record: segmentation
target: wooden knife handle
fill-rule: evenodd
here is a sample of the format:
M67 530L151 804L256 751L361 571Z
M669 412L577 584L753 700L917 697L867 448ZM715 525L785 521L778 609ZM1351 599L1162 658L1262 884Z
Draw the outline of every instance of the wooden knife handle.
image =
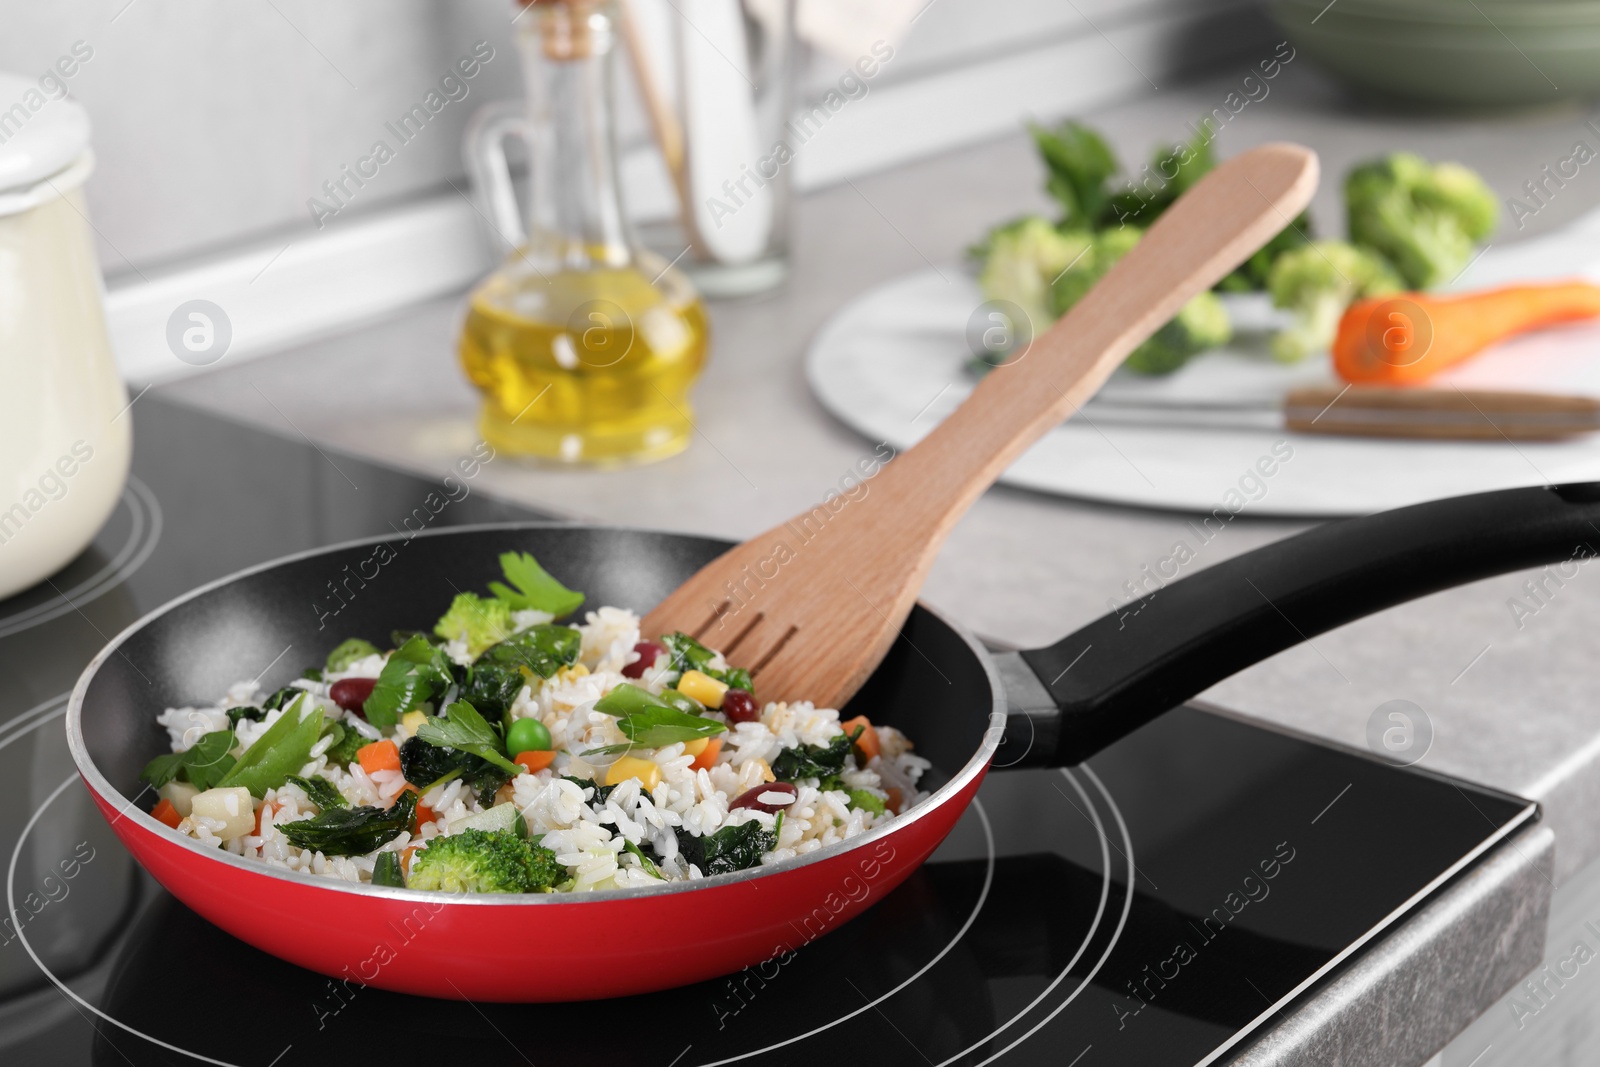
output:
M1341 435L1432 439L1487 440L1550 440L1600 430L1600 400L1591 397L1530 392L1475 390L1448 388L1407 388L1316 386L1292 390L1284 400L1285 427L1296 432Z

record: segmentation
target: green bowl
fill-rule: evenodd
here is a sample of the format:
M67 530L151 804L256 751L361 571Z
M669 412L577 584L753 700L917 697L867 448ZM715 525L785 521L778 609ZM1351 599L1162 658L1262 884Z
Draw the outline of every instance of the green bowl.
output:
M1600 96L1600 4L1592 0L1536 0L1526 3L1453 0L1319 0L1268 0L1268 9L1298 51L1360 89L1377 96L1439 106L1485 110L1527 107Z

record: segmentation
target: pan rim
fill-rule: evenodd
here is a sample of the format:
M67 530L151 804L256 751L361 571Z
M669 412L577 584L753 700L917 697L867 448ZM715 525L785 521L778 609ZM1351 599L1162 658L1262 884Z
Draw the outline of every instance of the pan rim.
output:
M485 907L523 907L592 904L651 899L690 891L730 886L792 871L839 857L885 840L951 801L985 770L998 747L1006 710L1004 688L989 652L969 631L936 609L920 601L916 604L954 632L972 651L983 670L993 698L988 727L972 757L943 784L910 811L866 833L775 864L689 881L581 893L471 894L377 886L311 875L254 861L173 833L109 783L87 752L82 729L82 710L88 687L103 664L135 633L185 604L225 585L302 560L367 546L426 537L448 537L493 531L553 529L631 533L714 542L732 548L740 542L712 536L635 526L543 520L524 520L476 524L354 539L285 555L216 578L161 604L120 631L89 661L70 692L64 728L74 765L92 793L118 809L139 828L212 861L311 890L325 890L399 902L439 900Z

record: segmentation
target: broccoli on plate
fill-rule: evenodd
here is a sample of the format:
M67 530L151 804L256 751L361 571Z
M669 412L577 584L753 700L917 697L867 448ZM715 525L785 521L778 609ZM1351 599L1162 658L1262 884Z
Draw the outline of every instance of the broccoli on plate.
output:
M1016 304L1028 316L1033 335L1041 334L1054 320L1050 305L1051 282L1087 251L1092 241L1087 233L1072 231L1063 233L1041 216L1029 216L998 227L989 234L984 243L984 259L978 282L986 300L1004 300Z
M1432 164L1416 154L1398 153L1357 166L1347 175L1344 187L1350 241L1376 250L1392 263L1407 286L1420 289L1431 288L1453 279L1469 263L1476 243L1489 235L1499 220L1499 204L1492 191L1475 172L1457 163Z
M1172 373L1199 352L1227 343L1232 334L1231 323L1224 306L1215 294L1209 291L1198 294L1183 306L1177 315L1129 355L1123 366L1137 373L1154 375ZM1052 310L1057 314L1063 314L1080 300L1109 268L1139 241L1143 232L1133 226L1103 232L1095 237L1091 251L1058 277L1051 289Z
M1386 261L1374 252L1341 241L1321 240L1280 255L1271 270L1267 284L1275 306L1293 311L1294 323L1273 336L1271 347L1274 357L1283 362L1298 362L1311 353L1329 348L1345 310L1354 299L1399 291L1404 285Z

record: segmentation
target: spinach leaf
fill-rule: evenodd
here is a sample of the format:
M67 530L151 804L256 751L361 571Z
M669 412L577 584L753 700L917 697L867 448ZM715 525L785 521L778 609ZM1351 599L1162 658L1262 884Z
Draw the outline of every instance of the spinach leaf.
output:
M584 599L584 594L568 589L544 570L529 553L506 552L499 557L503 575L515 590L500 582L489 582L489 588L496 597L504 601L514 610L534 609L547 612L557 618L567 615L581 605Z
M485 807L492 806L495 793L513 777L498 766L472 753L449 747L436 746L414 736L400 746L401 769L407 781L424 791L452 777L460 777Z
M617 725L629 742L588 750L584 755L625 751L634 747L656 748L676 742L707 738L726 731L727 727L716 720L683 712L668 706L648 707L620 718Z
M261 707L263 712L277 709L283 707L296 697L305 691L292 685L281 688L270 695L262 702Z
M328 672L335 673L347 670L353 663L380 652L376 646L362 638L349 638L337 645L327 656L324 669Z
M300 675L301 679L317 682L321 683L324 679L324 669L312 666L305 669Z
M381 729L393 727L401 715L431 700L445 691L454 682L448 655L418 634L409 638L389 657L372 692L363 705L363 713L370 724Z
M565 780L575 783L581 788L595 790L590 803L604 803L616 786L601 786L591 779L585 779L572 776L562 776Z
M827 779L836 777L842 772L846 759L853 747L854 736L841 733L832 739L827 746L804 745L784 750L771 762L772 770L777 780L791 782L807 778Z
M238 706L227 709L226 713L230 726L236 727L240 721L259 721L264 717L265 711L255 706L246 705Z
M654 862L634 842L624 839L624 849L638 859L642 868L649 874L658 879L665 880Z
M482 712L487 718L499 720L508 712L527 680L519 669L492 663L485 663L481 659L470 668L460 696Z
M707 876L745 869L759 864L762 855L776 846L776 835L771 831L763 829L759 821L753 819L737 825L724 827L713 834L699 837L685 833L678 834L679 848L687 861L694 864Z
M158 789L178 777L192 784L202 791L213 787L231 770L235 762L229 751L234 747L235 739L232 729L206 733L184 752L161 755L150 761L141 773L141 778Z
M521 774L521 768L505 756L499 736L470 703L459 700L446 707L444 717L431 717L418 728L415 736L428 744L470 752L493 764L512 775Z
M383 852L376 857L370 884L389 887L404 887L404 881L399 854L394 852Z
M485 650L481 659L499 666L512 668L525 667L542 678L549 678L561 668L576 663L581 647L582 637L578 630L569 626L549 624L539 624L511 636Z
M297 847L321 852L327 855L364 855L391 841L410 826L415 814L416 794L406 790L387 809L369 806L325 810L311 818L282 824L277 828Z
M290 774L297 773L310 759L310 751L320 737L325 717L322 709L302 693L302 698L287 706L279 718L239 758L217 785L222 786L244 786L259 800L268 789L284 784Z
M349 807L348 802L333 783L321 777L303 777L296 775L290 775L287 781L300 787L320 810Z
M673 669L682 672L695 669L732 687L754 693L752 680L747 670L733 667L723 670L712 669L709 665L715 657L714 653L690 635L680 632L662 637L662 642L667 648L672 657Z

